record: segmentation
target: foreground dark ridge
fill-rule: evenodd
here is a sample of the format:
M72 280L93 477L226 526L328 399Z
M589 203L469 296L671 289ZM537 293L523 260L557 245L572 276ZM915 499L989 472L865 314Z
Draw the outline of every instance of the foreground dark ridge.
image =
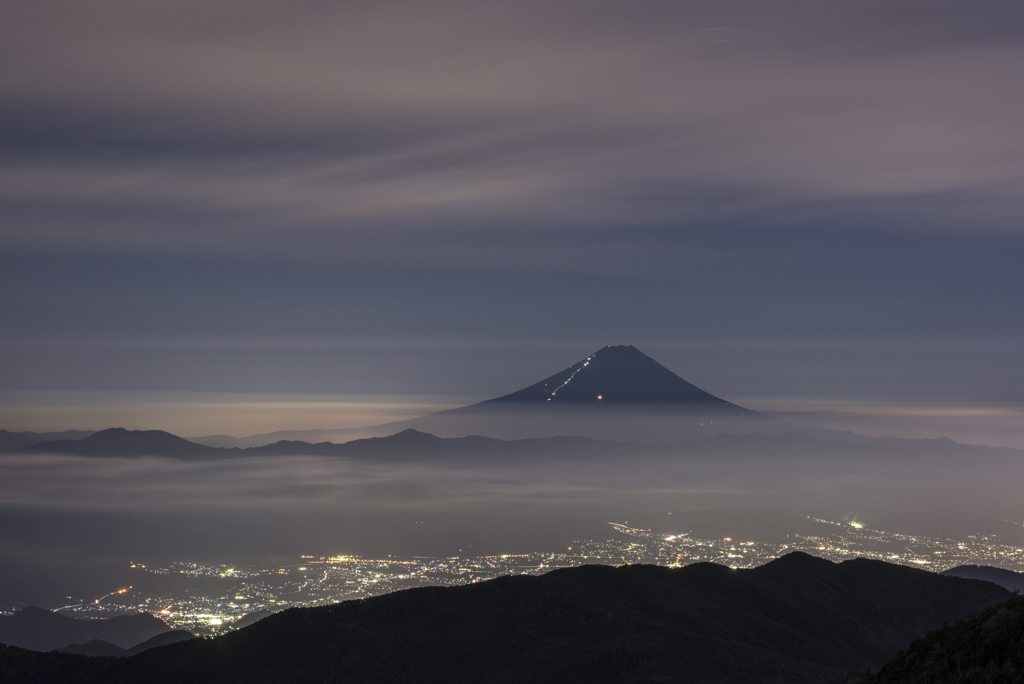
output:
M62 654L35 654L13 649L0 649L0 672L13 681L60 682L332 682L654 682L838 682L868 667L878 667L914 637L1011 595L992 583L948 577L876 561L856 560L838 564L795 552L752 571L704 563L677 569L649 566L587 566L555 571L539 577L513 576L461 587L412 589L380 597L316 608L286 610L244 629L210 640L191 640L122 659L84 659Z
M987 607L978 614L952 626L945 626L913 642L906 650L901 650L878 673L877 684L899 684L913 682L927 682L931 684L1014 684L1024 681L1024 597L1016 596L1006 602Z

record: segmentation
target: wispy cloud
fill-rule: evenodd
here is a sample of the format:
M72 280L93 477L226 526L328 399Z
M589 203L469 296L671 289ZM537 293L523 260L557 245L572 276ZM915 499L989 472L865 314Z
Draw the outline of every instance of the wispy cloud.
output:
M71 2L54 14L27 6L9 12L9 49L19 56L4 85L11 106L0 182L9 217L27 227L5 233L7 247L60 243L80 249L213 251L307 249L326 235L338 234L358 244L381 236L468 231L594 230L613 226L698 225L729 220L830 223L851 210L884 210L893 225L953 230L1017 230L1024 158L1016 133L1024 105L1014 81L1024 61L1020 42L997 17L1011 6L987 2L991 22L970 20L952 3L933 8L922 23L907 3L835 4L827 11L805 2L781 2L770 12L727 3L716 9L653 3L634 15L611 3L592 4L583 15L571 4L527 3L516 10L459 3L389 6L264 3L242 19L235 4L182 3L138 11L115 5L85 9ZM187 208L195 221L168 231L143 227L174 207ZM705 45L704 28L731 15L730 47ZM71 123L37 127L41 111L82 111Z

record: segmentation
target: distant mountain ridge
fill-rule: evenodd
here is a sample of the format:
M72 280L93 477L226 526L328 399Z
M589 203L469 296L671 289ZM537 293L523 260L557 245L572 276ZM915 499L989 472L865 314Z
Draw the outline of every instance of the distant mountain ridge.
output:
M158 635L171 631L163 621L149 613L142 613L95 620L76 619L34 606L29 606L12 615L0 615L0 643L38 651L49 651L73 644L101 640L123 649L129 649Z
M190 457L211 456L219 452L215 449L192 442L164 431L156 430L129 430L122 428L110 428L89 435L80 439L72 440L66 439L33 443L18 449L18 453L62 453L86 456L108 457L129 456L153 456Z
M140 455L140 447L149 455L201 458L229 455L186 445L185 441L207 448L244 450L290 443L309 452L308 445L342 444L375 437L382 438L412 430L446 438L482 436L503 440L541 439L555 437L582 437L604 441L664 443L698 440L728 434L740 435L802 433L830 439L867 443L879 438L789 422L733 404L691 384L631 345L606 346L567 368L518 391L481 402L412 419L381 425L331 430L282 431L238 438L221 434L183 439L162 431L124 431L119 435L112 433L67 433L35 436L0 431L0 451L71 453L82 455ZM149 435L143 441L139 432Z
M111 428L76 439L36 441L16 449L20 453L61 453L88 456L159 456L196 459L295 454L348 456L353 458L430 456L440 454L493 453L517 450L510 443L539 447L542 452L553 443L540 440L591 440L593 448L608 452L614 442L644 442L648 450L673 443L688 451L705 450L712 439L723 445L735 438L734 446L758 446L749 440L797 439L792 435L800 434L842 452L846 444L858 444L867 452L885 448L933 453L961 449L989 449L959 445L948 438L920 439L878 438L787 422L735 405L694 386L632 346L605 347L568 368L521 390L479 403L409 420L364 428L337 430L286 431L242 438L224 436L184 439L160 430L139 431Z
M785 432L794 430L796 425L749 410L717 397L688 382L630 345L604 347L564 370L516 392L474 404L395 423L342 430L286 431L242 438L221 435L192 438L192 443L211 448L246 448L288 441L344 442L373 437L385 437L411 429L449 438L482 435L501 440L571 436L620 441L674 441L713 436L720 433ZM141 444L137 431L124 431L120 435L108 432L79 439L33 440L56 453L104 453L111 456L123 449L138 449ZM174 435L150 430L145 445L151 455L182 455L190 449L174 441ZM24 443L25 452L44 451L43 446L30 450L31 443ZM206 453L197 448L190 451L196 458ZM83 441L76 445L61 443L71 441ZM800 428L813 433L815 427Z
M456 462L466 465L511 465L528 462L634 458L676 458L723 457L752 454L767 458L775 455L852 458L898 454L936 457L987 456L1020 458L1024 452L1008 448L962 445L945 438L925 439L866 438L859 441L821 437L799 432L775 434L724 434L681 442L651 443L635 442L625 443L581 437L558 437L506 440L477 436L445 438L411 429L393 435L349 441L339 444L324 442L316 444L285 440L272 444L244 449L211 447L200 445L162 431L132 431L112 427L83 439L36 443L20 448L19 453L48 453L77 455L89 457L133 457L154 456L192 460L205 460L298 455L335 457L376 462Z
M990 566L964 565L946 570L941 574L945 575L970 579L982 580L992 582L1010 591L1024 592L1024 572L1018 572L1002 568Z
M711 394L685 380L630 345L605 347L569 367L521 390L471 405L398 422L360 428L280 431L238 438L224 434L184 439L159 430L143 431L116 429L95 432L71 431L60 433L13 433L0 429L0 452L40 453L45 452L105 456L155 455L182 458L208 458L255 453L253 447L270 447L265 453L278 453L289 444L308 453L331 451L327 446L374 438L385 438L411 430L447 439L480 436L507 441L561 437L581 437L603 441L665 443L700 440L722 435L777 435L803 433L821 438L864 444L885 440L912 448L925 444L930 449L946 438L922 440L873 437L790 422L741 407Z
M83 644L71 644L60 649L56 651L62 653L84 655L92 657L129 657L153 648L161 647L195 638L193 634L184 630L172 630L157 635L130 648L123 648L100 639L95 639Z
M11 432L0 428L0 453L6 453L13 452L24 446L45 441L66 440L76 440L92 435L92 431L71 430L58 432L41 433L29 432Z
M30 654L0 647L0 671L33 673L37 682L207 683L276 682L386 682L467 684L471 682L623 682L684 681L698 684L840 682L882 663L917 636L1011 596L995 585L864 559L836 563L795 552L758 568L740 571L706 562L675 569L651 566L584 566L553 571L541 576L508 576L475 584L405 590L370 599L311 608L290 609L268 617L251 626L210 640L194 639L123 659L80 659L64 654Z

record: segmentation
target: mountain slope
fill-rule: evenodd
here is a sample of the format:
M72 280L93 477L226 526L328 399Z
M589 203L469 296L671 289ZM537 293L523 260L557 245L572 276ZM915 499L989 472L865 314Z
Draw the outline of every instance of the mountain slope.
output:
M707 562L677 569L649 566L587 566L555 571L539 577L513 576L461 587L412 589L366 600L313 608L287 610L213 640L191 640L122 660L89 681L152 682L451 682L752 682L818 682L842 677L880 663L917 635L1010 595L996 586L868 560L836 564L795 552L754 570L734 570ZM56 668L63 666L56 654L49 654Z
M484 404L561 402L616 403L679 403L708 406L723 409L733 405L706 392L686 381L632 346L607 346L568 368L522 390L484 402Z
M1016 596L1008 601L987 607L978 613L952 626L944 626L916 640L905 650L900 651L878 671L877 684L895 684L924 681L934 684L956 683L975 684L1009 684L1024 681L1024 597Z
M1019 460L1024 452L1013 449L963 445L944 438L932 439L867 438L856 442L846 439L821 437L799 432L723 434L683 441L659 443L623 442L569 436L505 440L476 436L444 438L412 429L386 436L354 440L338 444L330 442L312 443L286 440L248 449L204 447L161 431L135 432L112 428L80 442L41 443L22 448L23 453L57 452L96 457L128 457L154 455L185 459L220 459L301 455L335 457L379 463L457 463L476 466L502 466L542 462L635 460L726 458L757 455L761 459L804 456L822 464L829 459L862 459L922 456L931 459L933 464L976 458Z
M433 416L497 415L517 411L526 416L594 416L603 421L619 416L638 418L652 416L682 419L693 417L709 426L712 420L746 419L746 423L763 427L781 427L789 424L725 401L693 385L630 345L604 347L566 369L516 392L468 406L439 413ZM705 435L717 434L705 430Z
M538 438L568 435L619 441L669 442L724 434L775 433L793 431L795 425L733 404L696 387L631 346L609 347L599 350L566 369L516 392L475 404L434 414L392 425L412 428L447 437L475 434L504 439Z

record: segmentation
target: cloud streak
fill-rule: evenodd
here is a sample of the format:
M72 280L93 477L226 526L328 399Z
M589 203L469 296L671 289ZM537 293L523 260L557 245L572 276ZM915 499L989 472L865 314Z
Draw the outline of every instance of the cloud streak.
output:
M15 112L5 120L7 156L0 173L8 217L32 227L8 233L7 247L35 247L58 240L69 247L184 252L294 250L309 256L313 244L341 236L359 245L389 234L544 230L591 231L624 226L691 226L742 221L832 224L845 213L887 214L889 228L1017 231L1024 152L1015 134L1024 104L1015 83L1024 55L1011 24L994 20L1011 6L986 2L990 21L969 20L951 3L939 3L923 23L910 3L838 3L828 12L806 2L780 2L769 12L742 3L696 4L689 8L654 1L635 14L614 3L594 3L585 13L569 3L523 4L518 10L461 3L389 6L263 3L241 16L235 3L185 3L141 11L116 3L87 11L72 2L49 14L25 5L11 12L9 47L19 57L5 84ZM171 231L138 229L148 211L154 220L173 207L187 207L194 220ZM709 44L704 28L728 23L729 44ZM86 231L61 219L61 206L92 227ZM59 119L79 111L72 121L39 128L39 115Z

